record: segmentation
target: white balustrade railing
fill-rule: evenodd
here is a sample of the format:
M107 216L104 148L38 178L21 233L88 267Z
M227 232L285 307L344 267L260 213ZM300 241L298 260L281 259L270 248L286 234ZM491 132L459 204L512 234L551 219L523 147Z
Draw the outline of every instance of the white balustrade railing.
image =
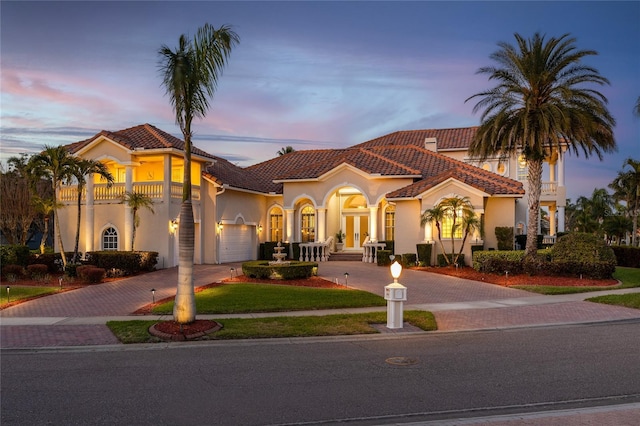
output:
M115 183L110 186L106 184L94 184L94 202L104 202L113 201L120 202L125 193L125 183ZM160 181L155 182L134 182L132 187L133 191L144 194L154 200L163 198L164 194L164 183ZM77 185L66 185L61 187L58 193L59 201L68 203L77 201ZM182 183L171 183L171 197L181 199L182 197ZM192 186L192 200L200 200L200 186ZM82 201L86 203L86 186L83 188Z
M326 242L323 243L319 242L314 242L312 243L300 243L300 255L299 260L309 262L323 262L329 260L329 244Z
M553 181L555 182L542 182L541 193L543 195L553 195L557 193L557 182Z
M386 246L386 243L372 242L368 242L363 244L363 255L362 262L369 263L377 263L377 254L379 250L383 250Z

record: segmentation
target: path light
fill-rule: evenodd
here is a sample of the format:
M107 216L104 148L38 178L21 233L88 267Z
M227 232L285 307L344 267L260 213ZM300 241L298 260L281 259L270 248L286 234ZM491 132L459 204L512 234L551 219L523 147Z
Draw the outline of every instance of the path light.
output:
M235 269L236 268L232 267L230 269L230 278L233 279L235 271Z
M348 286L348 281L349 273L347 272L344 273L345 281L345 285Z
M153 288L150 290L152 294L152 303L156 304L155 303L155 293L156 289L154 288Z
M6 286L7 296L7 303L10 303L10 286Z
M385 286L385 298L387 301L387 328L394 329L403 328L403 302L407 300L406 295L406 287L397 282L402 272L402 265L396 261L390 266L391 274L394 279L394 283Z
M59 277L59 287L61 291L62 289L63 277Z

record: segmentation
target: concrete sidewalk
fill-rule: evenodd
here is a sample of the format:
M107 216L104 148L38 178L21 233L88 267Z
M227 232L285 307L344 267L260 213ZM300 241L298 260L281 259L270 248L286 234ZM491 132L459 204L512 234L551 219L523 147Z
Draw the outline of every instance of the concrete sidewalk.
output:
M405 309L427 310L435 314L440 332L612 321L640 319L640 310L585 302L584 299L597 295L639 292L640 288L586 293L562 296L542 296L527 292L474 281L420 271L404 270L400 282L408 288ZM155 289L155 300L173 296L177 279L177 268L171 268L114 282L89 287L34 300L0 311L0 347L4 349L119 344L105 324L110 320L162 320L171 318L154 315L141 316L131 314L152 301L151 288ZM345 285L345 272L349 273L347 286L381 295L392 280L388 269L359 262L326 262L319 265L319 276ZM219 281L242 269L239 263L220 265L196 265L195 287ZM338 313L349 313L386 310L381 308L373 308L230 315L197 315L202 319L216 319L248 317L328 315Z

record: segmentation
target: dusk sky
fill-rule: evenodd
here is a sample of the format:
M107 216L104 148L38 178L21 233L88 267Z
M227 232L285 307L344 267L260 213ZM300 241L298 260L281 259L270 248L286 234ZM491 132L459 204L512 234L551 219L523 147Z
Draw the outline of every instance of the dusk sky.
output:
M147 122L182 138L158 71L158 50L163 43L174 49L181 33L193 34L206 21L216 27L229 23L242 39L232 52L206 119L194 121L195 146L244 167L274 157L279 149L290 144L297 150L345 147L399 130L464 127L479 125L479 114L472 114L474 102L465 99L494 85L485 75L476 75L478 68L493 64L489 57L500 41L514 43L514 32L529 38L537 31L554 38L570 32L579 49L598 51L584 60L612 82L610 86L598 88L609 100L609 107L618 124L614 130L619 152L607 155L603 161L570 155L566 161L568 196L573 199L609 185L628 156L640 160L640 119L631 112L640 93L640 2L439 2L425 1L403 2L208 2L108 2L0 1L1 104L0 129L1 160L23 152L36 153L46 144L66 144L85 139L104 129L116 131Z

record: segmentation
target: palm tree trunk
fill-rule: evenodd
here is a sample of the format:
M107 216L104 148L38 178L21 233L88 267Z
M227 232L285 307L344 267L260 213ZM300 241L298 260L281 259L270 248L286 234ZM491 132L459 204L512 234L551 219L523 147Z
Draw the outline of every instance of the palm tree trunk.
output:
M59 215L57 206L54 210L54 223L56 239L57 239L63 265L63 271L66 270L67 262L66 255L64 251L63 241L61 235ZM55 177L54 182L53 191L55 200L58 200L58 189L55 183Z
M537 245L538 225L540 205L540 200L542 181L542 176L543 160L528 160L528 212L529 216L527 230L527 235L525 251L525 260L533 260L537 254Z
M78 263L79 240L81 224L81 208L82 188L78 185L77 213L77 225L75 238L75 242L74 253L72 261L74 263Z
M44 226L43 233L40 244L39 248L40 250L40 254L44 254L45 252L46 241L48 237L49 229L49 219L46 215L44 218Z
M174 305L173 316L175 321L180 324L187 324L196 320L196 313L193 276L194 262L194 247L195 239L193 210L191 200L184 200L181 206L179 236L179 251L178 282Z
M134 250L135 239L136 235L137 225L137 210L136 208L132 208L132 228L131 249L132 253Z
M452 264L451 263L446 253L446 250L444 246L443 242L441 238L441 230L440 225L437 221L436 223L436 227L438 232L438 238L443 254L445 260L447 264L448 265Z

